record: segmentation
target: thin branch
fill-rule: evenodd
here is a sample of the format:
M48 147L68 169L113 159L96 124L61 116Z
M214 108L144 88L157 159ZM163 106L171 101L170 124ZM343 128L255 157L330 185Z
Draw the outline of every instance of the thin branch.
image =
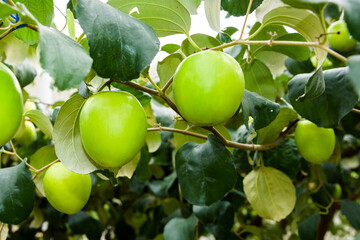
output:
M1 223L0 228L0 237L1 235L1 234L5 225L5 223Z
M33 176L33 180L37 179L36 178L40 173L48 168L54 164L60 161L61 160L57 159L52 162L39 169L35 171L37 173Z
M33 30L38 32L39 31L38 26L30 24L28 24L25 26Z
M6 31L0 35L0 40L1 40L11 33L17 29L13 27L11 28L10 28Z
M12 155L16 156L22 163L24 160L24 159L20 157L17 153L15 148L11 140L10 139L10 144L12 148L13 151L11 152L5 150L1 151L6 154ZM33 170L34 171L38 170L32 166L26 162L25 162L27 166Z
M160 96L159 92L155 90L142 86L134 82L129 81L125 82L120 81L112 79L110 79L114 82L119 83L123 85L128 86L132 88L137 89L150 94L156 96Z
M228 140L220 133L213 127L204 127L204 129L206 129L212 132L215 136L219 137L224 144L225 146L244 150L257 151L265 151L271 149L275 147L279 144L286 138L287 134L298 121L299 120L296 120L290 124L280 135L276 140L271 143L261 145L257 144L246 144L234 142ZM166 131L175 132L200 138L205 139L209 138L206 135L195 133L184 130L165 127L160 126L156 128L149 128L148 131Z
M12 6L16 6L12 0L7 0L7 3Z
M244 32L245 26L246 28L246 23L250 12L253 1L254 0L250 0L246 14L244 22L241 33L239 39L240 40L241 40Z
M352 112L359 114L360 114L360 110L355 108L354 109L353 107Z
M160 127L153 128L149 128L146 130L150 132L153 131L166 131L180 133L186 135L192 136L203 139L207 140L208 138L208 136L201 134L184 130L180 129L171 128L159 126Z
M244 45L242 44L251 45L267 45L271 46L276 45L299 46L317 47L322 49L326 51L330 54L342 61L345 62L348 60L343 56L329 48L316 42L309 42L289 41L280 41L264 40L260 41L242 40L238 40L230 43L225 44L215 47L214 47L209 50L219 50L230 47L236 45Z
M161 89L163 93L164 95L165 93L168 88L172 83L174 78L174 74L166 83L162 89Z

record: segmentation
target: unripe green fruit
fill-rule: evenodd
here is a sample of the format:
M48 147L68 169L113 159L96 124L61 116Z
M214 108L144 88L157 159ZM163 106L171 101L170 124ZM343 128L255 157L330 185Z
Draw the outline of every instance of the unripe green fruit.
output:
M29 146L35 141L36 135L36 131L35 127L33 123L29 121L25 121L23 129L16 135L14 139L23 146Z
M327 161L331 156L334 150L335 146L335 134L333 129L329 128L323 128L319 127L315 124L307 120L303 120L298 123L295 132L295 141L298 149L301 155L308 161L317 164L321 164Z
M185 59L178 67L175 73L173 85L174 97L176 105L181 115L188 121L199 126L207 126L224 124L228 120L236 113L240 105L244 92L245 85L243 72L238 62L228 54L218 51L207 50L192 55Z
M108 168L116 168L122 166L134 158L145 142L147 131L147 120L145 112L138 100L132 94L125 92L102 92L89 97L81 110L79 122L81 139L84 147L89 156L97 163L103 167Z
M337 51L342 52L348 52L352 50L356 47L357 43L357 41L351 37L350 36L346 23L344 20L343 20L332 23L331 25L330 25L327 31L329 34L329 43L331 48Z
M0 62L0 125L0 146L4 145L7 142L13 138L21 124L23 112L23 101L20 86L15 76L7 66Z
M92 186L91 179L90 175L84 175L73 172L66 168L62 163L58 162L51 166L46 172L44 176L43 183L44 187L45 195L51 205L56 209L61 212L68 214L73 214L81 210L86 204L90 196Z

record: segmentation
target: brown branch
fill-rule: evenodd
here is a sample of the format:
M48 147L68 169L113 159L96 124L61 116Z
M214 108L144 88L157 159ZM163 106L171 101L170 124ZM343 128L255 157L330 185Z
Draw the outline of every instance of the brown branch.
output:
M112 79L111 80L111 81L122 84L123 85L139 90L150 94L156 96L160 96L159 92L155 90L142 86L134 82L130 81L124 82Z
M10 28L6 31L0 35L0 40L4 38L11 33L17 29L13 27L11 28Z
M174 74L167 82L162 89L163 95L164 93L164 96L166 91L173 81L174 77Z
M37 170L36 169L36 173L33 177L33 180L37 179L36 178L40 173L48 168L54 164L60 161L61 160L57 159L52 162Z
M25 26L37 32L39 31L38 26L30 24L28 24Z
M212 132L215 136L219 137L222 142L223 142L225 146L244 150L257 151L265 151L271 149L275 147L283 141L286 137L288 133L297 122L299 120L296 120L290 124L280 135L276 140L271 143L261 145L257 144L249 144L239 143L227 140L226 138L213 127L202 127L205 129ZM205 135L191 132L185 130L163 127L159 126L161 127L153 128L149 128L148 131L166 131L175 132L200 138L208 140L207 139L209 138Z
M12 0L7 0L7 3L12 6L16 6Z
M317 235L316 239L319 240L323 240L331 222L333 219L334 215L336 212L336 211L340 209L340 204L339 202L335 202L330 209L330 213L326 216L325 217L321 217L319 222L317 226Z
M254 0L250 0L246 14L242 29L239 39L240 40L241 40L244 32L245 26L246 28L246 23L250 12L253 1Z
M203 139L207 140L208 138L208 136L201 134L184 130L180 129L171 128L159 126L160 127L153 128L149 128L146 130L150 132L153 131L167 131L179 133L186 135L192 136Z

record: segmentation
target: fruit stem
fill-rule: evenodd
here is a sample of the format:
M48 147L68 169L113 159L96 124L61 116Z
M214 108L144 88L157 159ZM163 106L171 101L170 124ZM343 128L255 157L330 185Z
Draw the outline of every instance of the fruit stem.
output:
M33 180L37 179L36 178L40 173L48 168L54 164L60 161L61 160L57 159L52 162L37 170L36 169L36 173L33 177Z
M194 42L190 35L187 34L187 38L188 38L190 44L198 51L202 51L200 47Z
M152 80L150 76L145 77L147 78L140 77L140 79L142 79L146 81L146 80L150 81L150 82L159 93L161 95L163 95L163 92L161 88Z
M16 6L12 0L7 0L7 3L12 6Z
M247 20L252 6L253 0L250 0L246 14L242 29L239 39L240 40L241 40L244 32L244 28L245 30Z
M168 88L172 83L174 78L174 74L166 83L162 89L163 94L165 95L165 93Z
M77 41L78 43L82 40L85 35L85 34L83 31L82 34L78 37Z

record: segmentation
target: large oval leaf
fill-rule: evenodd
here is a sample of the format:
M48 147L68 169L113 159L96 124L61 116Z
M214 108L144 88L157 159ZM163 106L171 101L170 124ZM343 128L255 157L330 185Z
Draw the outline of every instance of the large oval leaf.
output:
M280 7L275 9L274 9L265 15L263 19L263 23L262 27L269 25L285 25L291 27L297 31L302 35L310 42L318 42L319 37L327 31L324 29L319 17L313 13L304 9L299 9L291 7ZM318 62L319 68L325 60L327 55L326 51L319 48L315 48L314 50L316 54ZM321 39L327 47L328 43L326 36L325 39Z
M298 98L304 94L304 90L308 80L305 76L293 79L288 83L289 91L288 95L291 103L295 110L303 117L315 123L319 126L328 128L336 126L343 117L348 113L349 113L356 103L358 98L350 82L347 68L338 68L324 71L325 91L318 97L300 102ZM313 74L308 74L309 78Z
M156 32L159 37L162 37L175 34L184 33L188 36L191 24L191 18L189 13L187 9L180 3L176 0L109 0L108 4L127 14L129 14L134 8L138 8L130 14L132 16L150 25Z
M149 25L118 10L97 0L77 0L77 17L81 26L84 30L89 44L90 54L94 61L92 67L99 76L103 78L112 78L123 81L129 81L139 77L140 73L148 66L149 66L159 49L160 44L155 32Z
M258 215L264 218L280 221L290 214L295 205L296 199L296 195L295 188L290 178L279 170L269 167L260 166L262 167L252 171L245 177L243 181L245 194L248 200Z
M14 167L5 168L0 170L0 183L1 181L0 190L0 221L5 223L14 224L18 224L27 218L28 218L33 208L35 199L35 188L31 173L27 165L23 162L18 165Z
M44 26L39 26L40 38L40 62L43 69L48 72L55 81L55 86L60 90L65 90L77 86L86 76L90 70L92 61L85 49L77 42L64 34L54 29Z
M55 148L56 154L61 162L69 169L77 173L83 174L87 174L96 170L97 168L96 164L91 159L87 154L83 146L81 141L79 125L78 118L81 109L86 100L79 95L75 95L67 101L65 103L61 108L58 114L54 127L53 135L53 139L55 144Z
M198 144L189 142L184 144L177 152L175 158L175 165L182 193L185 199L191 203L197 205L209 205L223 198L226 193L234 187L237 177L236 171L231 159L231 155L222 142L218 138L213 135L209 135L208 141L203 144Z

